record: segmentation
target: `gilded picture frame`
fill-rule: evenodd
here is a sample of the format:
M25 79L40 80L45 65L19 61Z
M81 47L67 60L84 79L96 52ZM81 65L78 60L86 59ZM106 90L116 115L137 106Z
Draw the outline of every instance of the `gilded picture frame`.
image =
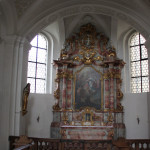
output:
M94 108L97 110L102 110L103 108L103 74L94 67L92 66L85 66L80 69L81 70L76 71L75 75L74 76L74 108L75 110L79 110L88 107Z

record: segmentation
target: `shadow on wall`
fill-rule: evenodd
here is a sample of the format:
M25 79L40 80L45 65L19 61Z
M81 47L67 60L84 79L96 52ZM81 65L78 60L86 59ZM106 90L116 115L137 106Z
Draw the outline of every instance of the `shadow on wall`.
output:
M32 137L50 138L50 125L52 121L53 117L52 110L52 106L54 105L55 101L53 95L47 94L30 94L29 98L28 107L28 112L26 116L26 135Z

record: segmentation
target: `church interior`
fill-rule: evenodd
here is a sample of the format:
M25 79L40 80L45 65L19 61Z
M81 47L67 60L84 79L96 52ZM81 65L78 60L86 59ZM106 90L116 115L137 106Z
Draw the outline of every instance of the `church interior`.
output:
M81 149L85 150L118 149L126 150L131 149L150 149L150 101L149 82L150 78L149 74L150 54L150 0L57 0L45 0L41 1L31 0L0 0L0 85L0 150L14 149L19 142L26 141L22 146L26 145L32 149L40 150L53 149L57 150Z

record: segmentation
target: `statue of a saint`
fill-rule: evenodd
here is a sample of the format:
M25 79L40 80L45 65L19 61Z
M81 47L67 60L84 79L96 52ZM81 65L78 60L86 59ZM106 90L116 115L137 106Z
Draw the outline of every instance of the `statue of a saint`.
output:
M23 91L23 102L22 109L22 113L24 116L27 112L27 111L28 97L30 93L30 83L27 83L27 84Z

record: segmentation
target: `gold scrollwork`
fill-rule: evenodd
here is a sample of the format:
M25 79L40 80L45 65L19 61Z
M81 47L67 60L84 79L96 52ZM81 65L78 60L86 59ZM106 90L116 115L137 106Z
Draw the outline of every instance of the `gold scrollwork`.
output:
M119 104L118 102L116 111L122 112L123 111L123 107L120 102Z
M54 97L57 99L61 98L60 97L60 92L59 88L55 91L54 92Z
M67 112L64 112L62 118L63 121L65 125L66 125L68 121L68 117L66 113Z
M61 129L63 130L60 131L62 138L66 138L67 137L66 134L66 130Z
M93 49L95 45L96 35L96 29L93 25L89 23L90 24L87 24L81 27L79 35L80 35L79 41L80 41L81 48L84 50L88 50L86 49L91 50Z
M72 59L75 61L76 61L80 62L81 60L79 56L77 56Z
M108 130L108 138L110 138L114 137L114 130L112 128L109 132Z
M121 79L121 74L119 73L115 73L115 76L114 77L118 79Z
M63 112L72 112L74 110L70 109L63 109Z
M82 115L82 119L83 117L81 124L83 125L81 126L86 126L87 124L87 126L91 125L92 127L94 124L93 117L93 113L89 107L86 107L83 112Z
M112 49L114 50L110 50L108 53L108 56L111 57L111 56L116 57L116 54L114 46Z
M62 79L60 78L65 78L72 79L73 78L73 74L66 71L67 72L63 72L63 71L59 73L57 73L57 80Z
M123 98L123 94L121 90L119 88L117 91L117 99L121 100Z
M84 63L86 65L90 65L95 61L102 61L103 60L101 56L93 57L96 55L96 51L92 50L94 51L87 50L85 51L81 51L80 54L82 57L81 58L78 56L74 57L73 60L76 61Z
M104 79L108 79L116 77L115 76L115 72L113 71L110 72L109 70L108 72L104 73Z
M94 58L94 60L99 61L103 61L103 58L99 56L98 56Z
M115 72L111 71L110 74L110 78L114 78L115 74Z
M111 73L108 72L104 73L103 79L104 78L105 79L109 79L110 78L110 74Z
M59 72L55 75L58 76L56 78L57 80L61 78L62 78L62 74L63 73Z
M113 118L112 112L111 114L110 112L107 118L107 122L108 122L112 123L114 119Z
M53 108L54 111L60 111L61 109L58 103L54 105Z
M104 74L104 79L116 78L116 74L115 71L109 71L105 73Z

